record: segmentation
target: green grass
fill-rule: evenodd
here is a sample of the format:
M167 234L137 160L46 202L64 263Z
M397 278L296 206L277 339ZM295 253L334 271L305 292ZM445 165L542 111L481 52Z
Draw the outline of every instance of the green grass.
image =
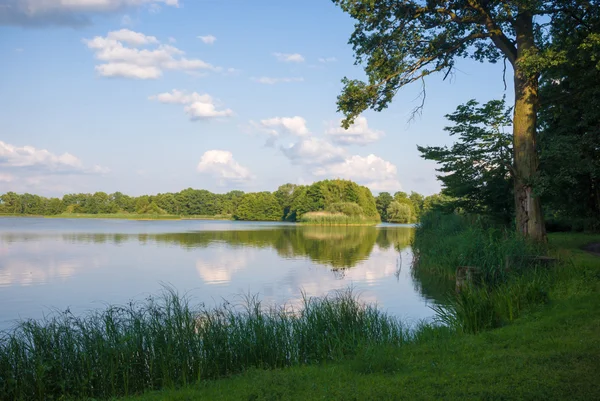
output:
M482 280L489 284L493 284L507 280L509 271L516 273L531 269L530 259L525 256L543 255L547 253L546 246L528 242L513 230L500 226L495 225L477 216L450 215L435 212L426 214L421 217L421 222L417 225L413 247L416 260L415 268L425 270L429 273L442 277L454 278L458 266L467 266L476 268L480 274Z
M520 316L502 327L472 335L441 328L424 328L409 342L400 347L385 345L360 348L355 355L340 360L311 365L304 365L272 370L252 368L229 378L205 381L178 389L167 389L121 400L126 401L240 400L296 400L319 399L354 400L432 400L437 399L470 400L541 400L546 399L585 400L600 399L600 363L600 259L579 249L587 243L600 241L600 236L581 234L551 234L548 252L564 261L551 273L546 302L525 306Z
M550 236L549 254L561 258L561 264L543 273L534 271L510 278L516 281L486 289L494 293L465 301L480 309L492 297L492 311L503 302L515 306L516 299L521 303L518 313L501 312L505 320L494 330L467 330L455 325L444 327L421 325L411 332L398 321L356 301L348 292L332 298L315 299L305 304L304 312L290 315L283 309L264 310L252 299L246 299L247 310L241 312L230 305L192 313L184 299L168 292L161 302L149 300L141 304L109 309L80 319L67 315L54 316L54 320L25 323L0 342L0 399L53 399L52 394L68 399L106 398L161 388L121 401L244 400L285 400L330 399L343 400L454 399L458 400L553 399L586 400L599 399L600 355L600 258L578 249L587 243L600 241L600 236L576 234L555 234ZM539 280L546 297L538 299L540 285L534 281ZM533 293L533 300L522 296Z
M385 345L401 346L414 340L415 334L396 319L388 316L373 306L364 305L349 291L322 298L305 298L302 309L271 308L265 309L255 297L247 297L238 308L228 303L216 308L192 307L187 298L167 289L162 297L122 306L112 306L79 318L68 312L53 315L41 320L24 321L0 337L0 399L33 399L42 400L67 396L78 398L90 397L101 398L138 393L149 390L183 385L235 374L254 367L269 369L339 360L364 348Z
M252 369L229 379L209 381L177 390L165 390L123 400L132 401L235 400L500 400L587 400L600 399L600 387L597 380L600 375L600 296L591 294L551 305L541 311L535 311L511 325L477 335L453 336L430 336L421 341L401 347L378 347L341 362L274 370Z
M381 222L375 219L371 219L361 215L352 216L341 213L336 213L321 211L319 212L310 212L303 214L300 218L299 223L310 225L376 225Z

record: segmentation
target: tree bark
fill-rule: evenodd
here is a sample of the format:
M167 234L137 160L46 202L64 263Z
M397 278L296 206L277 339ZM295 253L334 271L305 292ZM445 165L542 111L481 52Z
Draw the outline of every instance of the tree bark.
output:
M518 15L515 22L517 45L517 58L514 64L514 79L515 103L513 125L513 143L515 178L514 190L517 230L525 236L538 241L546 241L546 234L540 198L534 194L533 183L538 174L538 157L536 143L537 111L539 100L538 96L539 74L528 71L521 61L531 56L537 51L534 41L532 15L526 11Z

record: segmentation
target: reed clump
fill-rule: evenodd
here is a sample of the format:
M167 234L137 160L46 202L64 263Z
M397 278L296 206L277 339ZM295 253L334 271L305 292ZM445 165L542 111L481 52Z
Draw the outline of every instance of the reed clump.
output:
M531 242L519 235L512 228L494 224L483 217L477 216L432 212L423 215L416 229L413 245L415 256L415 268L426 270L435 275L453 278L458 267L467 266L476 268L484 281L491 284L505 281L511 273L527 271L535 264L535 257L547 253L545 245Z
M517 318L529 307L547 302L549 290L556 274L554 268L541 265L540 256L547 252L546 246L530 242L509 228L496 225L482 217L456 214L445 214L433 212L423 215L416 230L414 242L415 262L412 269L418 269L420 274L427 274L448 279L454 279L458 267L470 269L474 275L466 287L457 292L448 293L444 304L434 306L438 320L460 332L472 334L501 326Z
M315 225L376 225L381 222L373 218L369 218L362 215L349 215L338 212L318 211L320 212L311 212L305 213L299 218L299 223Z
M79 317L69 312L56 313L41 320L22 321L0 337L0 400L84 398L104 399L163 388L183 386L203 380L230 375L254 367L267 369L342 359L368 346L398 346L413 340L417 335L398 320L387 315L375 307L363 304L351 291L339 292L323 298L305 298L302 307L297 310L283 307L265 308L256 297L247 297L241 306L228 303L212 308L191 306L189 298L167 288L162 295L123 306L114 306Z

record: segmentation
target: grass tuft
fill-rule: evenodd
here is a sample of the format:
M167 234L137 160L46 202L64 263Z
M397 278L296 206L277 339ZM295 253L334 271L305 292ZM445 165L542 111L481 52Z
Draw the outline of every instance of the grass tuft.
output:
M256 297L247 297L241 305L224 304L215 308L192 307L188 298L168 288L159 298L151 297L142 302L133 302L124 306L110 306L82 317L75 316L69 312L59 313L38 321L30 320L18 323L12 331L3 333L0 344L0 399L36 399L43 400L63 397L104 399L158 389L177 387L242 372L250 368L270 369L303 364L313 364L343 359L367 347L389 346L397 347L413 340L416 335L396 319L386 315L375 307L363 304L350 290L319 298L304 298L303 306L298 310L280 307L265 308ZM384 366L376 369L392 369Z
M319 212L309 212L302 215L299 220L299 223L317 225L376 225L380 223L380 221L372 218L368 218L362 215L349 215L342 213L321 211Z

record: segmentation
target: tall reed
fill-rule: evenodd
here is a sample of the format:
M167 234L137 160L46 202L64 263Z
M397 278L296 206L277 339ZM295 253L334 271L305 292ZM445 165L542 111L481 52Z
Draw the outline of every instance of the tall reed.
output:
M484 281L488 283L494 283L506 281L508 273L523 271L535 264L533 256L542 254L546 252L544 246L530 242L510 228L496 225L479 216L448 214L434 212L423 215L416 229L413 247L416 260L413 268L423 269L437 275L453 278L458 267L467 266L476 268L480 273Z
M329 212L325 211L318 212L309 212L302 215L299 220L299 223L318 225L375 225L381 222L374 218L368 218L362 215L349 215L342 213Z
M55 314L39 321L31 320L19 322L13 330L3 333L0 342L0 400L78 398L90 397L103 399L167 387L179 386L235 373L250 367L273 368L338 359L357 352L361 348L380 345L398 346L414 338L415 334L394 318L388 316L375 307L362 304L351 291L339 292L323 298L304 298L303 306L298 310L281 307L265 308L256 297L247 297L241 308L228 303L212 308L201 306L193 308L188 297L180 295L167 288L159 298L151 297L142 302L132 302L125 306L113 306L78 317L69 312Z
M551 284L550 269L539 266L537 256L546 252L545 246L529 242L510 228L496 225L480 216L434 213L424 214L416 230L413 247L416 259L412 269L420 276L431 275L441 278L454 278L457 267L469 267L474 274L472 282L458 293L449 292L445 303L433 307L439 321L463 333L477 333L481 331L498 327L517 318L527 307L546 302L548 290Z

